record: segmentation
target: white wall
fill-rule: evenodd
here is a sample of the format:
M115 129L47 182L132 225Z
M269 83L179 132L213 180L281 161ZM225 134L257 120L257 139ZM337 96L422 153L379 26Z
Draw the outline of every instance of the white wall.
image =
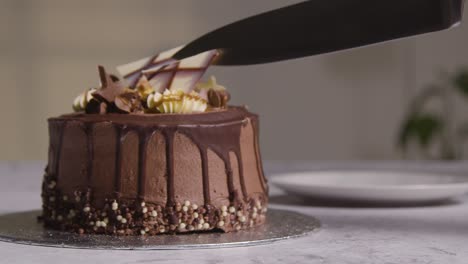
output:
M70 111L72 98L84 89L97 83L96 64L102 64L111 67L181 44L217 27L247 16L300 1L275 0L265 1L206 0L138 1L66 1L0 0L0 74L2 97L0 105L1 134L0 141L0 159L46 159L47 139L46 118ZM264 159L393 159L399 157L395 149L395 135L409 98L419 87L432 81L439 69L453 69L460 65L468 65L468 25L453 30L345 52L278 63L245 67L214 67L209 71L229 88L235 104L245 104L261 115L261 140Z

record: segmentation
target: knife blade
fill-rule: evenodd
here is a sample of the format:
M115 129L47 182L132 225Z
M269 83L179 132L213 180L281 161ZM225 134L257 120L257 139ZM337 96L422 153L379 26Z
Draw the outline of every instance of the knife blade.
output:
M219 50L220 55L214 63L218 65L237 65L260 64L315 55L338 51L406 37L447 29L458 25L462 18L464 0L312 0L274 10L235 22L213 31L191 42L172 57L178 60L198 54L202 52L215 49Z

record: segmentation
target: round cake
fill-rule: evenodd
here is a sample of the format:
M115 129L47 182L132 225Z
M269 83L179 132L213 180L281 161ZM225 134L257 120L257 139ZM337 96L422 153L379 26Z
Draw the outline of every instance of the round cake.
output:
M158 96L154 91L143 100L144 94L123 90L111 100L107 97L100 100L99 91L117 80L103 74L107 79L102 79L103 86L86 99L81 98L83 111L48 119L50 140L48 161L42 189L43 207L42 220L46 227L73 232L121 235L153 235L165 233L179 233L218 230L227 232L250 228L264 223L268 199L268 187L263 173L258 140L258 116L250 112L244 107L225 106L226 100L220 105L220 98L229 99L213 91L206 101L200 100L208 105L204 111L182 113L175 111L163 113L166 106L174 102L162 96L154 108L161 111L151 111L151 100ZM134 93L144 104L125 114L121 113L125 107L119 106L118 97L129 98L125 93ZM175 105L166 109L178 109Z

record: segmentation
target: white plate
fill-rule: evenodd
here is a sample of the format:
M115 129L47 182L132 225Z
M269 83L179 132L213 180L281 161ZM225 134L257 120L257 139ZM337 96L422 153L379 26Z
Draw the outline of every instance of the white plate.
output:
M415 203L428 202L435 202L450 199L468 193L468 176L436 174L408 172L394 171L377 171L364 170L360 171L319 171L283 174L272 177L271 182L288 193L314 198L350 201L379 202Z

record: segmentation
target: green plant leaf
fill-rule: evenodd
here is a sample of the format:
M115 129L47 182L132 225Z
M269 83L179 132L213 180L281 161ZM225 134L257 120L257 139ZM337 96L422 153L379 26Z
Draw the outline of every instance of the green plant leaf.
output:
M400 127L400 131L398 139L398 144L405 150L413 134L414 129L413 129L415 121L415 117L411 116L412 117L408 117L403 123L401 129Z
M408 117L404 122L399 135L399 145L404 149L406 149L410 141L416 140L422 148L426 149L434 138L439 134L440 134L443 128L443 122L438 116L433 114L424 113L422 114L414 114Z
M456 89L463 94L463 95L468 97L468 69L461 69L454 77L454 84Z

